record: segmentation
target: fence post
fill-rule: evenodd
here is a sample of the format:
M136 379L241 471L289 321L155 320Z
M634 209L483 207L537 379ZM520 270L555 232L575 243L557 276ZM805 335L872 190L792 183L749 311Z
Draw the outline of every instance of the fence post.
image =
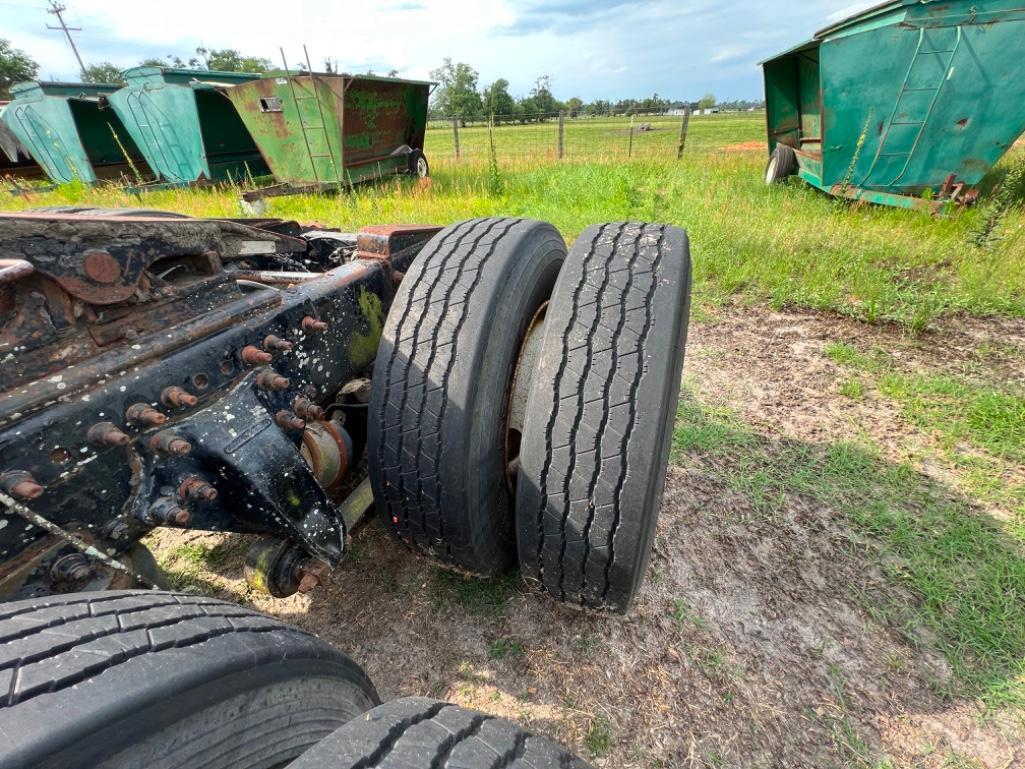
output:
M454 147L455 158L457 161L461 159L460 148L458 126L458 118L454 117L453 116L452 121Z
M689 123L690 113L689 105L688 107L684 107L684 112L681 121L680 133L677 154L677 160L682 159L685 148Z
M632 156L632 150L634 131L634 115L631 115L629 134L628 154L628 158Z
M561 110L559 114L558 133L558 158L561 160L564 156L564 140L565 118L565 112Z

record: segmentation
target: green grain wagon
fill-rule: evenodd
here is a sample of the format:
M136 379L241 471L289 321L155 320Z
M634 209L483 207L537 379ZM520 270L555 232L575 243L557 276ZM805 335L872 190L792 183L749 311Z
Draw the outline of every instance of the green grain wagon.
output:
M429 169L423 153L429 95L433 84L429 82L360 75L307 73L295 74L266 74L262 78L221 90L232 102L256 142L280 187L269 192L333 189L395 173L411 173L425 177Z
M91 183L106 179L149 177L152 172L118 115L112 110L104 108L104 99L120 87L113 85L33 81L15 85L11 91L13 99L0 118L39 164L54 183L66 183L76 180Z
M220 90L258 78L259 74L141 66L125 71L127 86L108 96L109 102L162 180L172 184L184 184L200 181L235 181L268 174L268 169L253 140L231 103Z
M770 159L765 176L770 183L796 173L809 184L834 195L903 207L931 207L942 201L972 200L975 187L1025 130L1025 8L1019 0L892 0L822 30L810 40L764 62Z

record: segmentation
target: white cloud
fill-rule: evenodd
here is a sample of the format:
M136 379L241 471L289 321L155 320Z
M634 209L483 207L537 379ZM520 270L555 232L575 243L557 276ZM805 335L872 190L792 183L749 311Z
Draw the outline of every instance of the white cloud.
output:
M67 0L69 22L83 29L74 36L87 62L109 61L126 68L145 58L174 54L188 58L197 46L228 48L280 62L279 46L284 48L292 66L302 60L302 45L307 44L314 67L320 69L328 58L350 71L398 69L402 75L424 79L446 57L468 62L480 71L482 85L502 76L509 80L512 93L526 94L537 75L551 74L558 97L615 98L653 93L690 99L712 89L722 98L758 96L762 88L756 62L795 43L829 22L832 14L850 12L850 0L816 0L798 5L767 4L750 0L725 5L707 0L643 0L622 4L614 0L478 0L394 0L383 2L330 2L326 0L177 0L171 3L116 0ZM0 34L38 59L42 75L76 80L76 64L60 34L45 28L56 19L45 13L43 0L0 0Z
M717 63L732 60L748 54L751 50L751 46L747 45L727 45L715 51L710 58L710 62Z

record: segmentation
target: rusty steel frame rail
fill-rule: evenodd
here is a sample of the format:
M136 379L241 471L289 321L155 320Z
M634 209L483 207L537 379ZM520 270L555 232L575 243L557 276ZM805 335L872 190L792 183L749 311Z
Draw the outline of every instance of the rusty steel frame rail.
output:
M31 493L33 519L28 527L0 527L0 569L29 557L42 537L83 527L96 537L96 547L115 560L155 526L262 534L295 542L308 556L310 574L338 564L346 548L345 518L301 453L306 420L320 418L345 383L361 376L373 364L384 320L396 287L412 259L439 227L369 227L357 236L354 257L340 266L315 274L246 270L249 277L281 278L284 282L227 301L219 300L185 322L138 339L0 393L0 491L18 504L17 493ZM282 244L294 248L296 239L268 231L257 233L264 247L247 250L265 254ZM208 233L210 222L138 219L173 233L185 225ZM61 221L72 231L91 232L107 218L73 218ZM218 232L247 241L255 231L237 223L217 222ZM111 217L108 225L118 232L131 231L132 217ZM20 279L60 281L16 264ZM247 249L238 241L217 244L234 259ZM120 266L138 257L108 249ZM216 259L226 281L233 284L242 271L227 271ZM19 365L18 353L0 361L0 369ZM72 260L56 266L71 271L82 269ZM139 279L123 274L118 278L134 283ZM193 251L206 246L196 240ZM9 281L3 290L17 290Z

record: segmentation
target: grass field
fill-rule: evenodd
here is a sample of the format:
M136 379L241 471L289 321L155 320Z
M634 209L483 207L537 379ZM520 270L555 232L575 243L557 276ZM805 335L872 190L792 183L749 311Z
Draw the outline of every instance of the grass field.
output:
M385 697L431 694L512 718L563 739L601 767L624 769L807 766L863 769L1025 767L1025 214L1021 189L944 216L838 203L798 183L765 188L759 119L723 116L694 119L686 156L675 161L675 132L661 127L637 140L635 158L622 158L623 125L567 128L567 161L550 160L551 125L497 129L498 170L488 168L486 128L462 129L463 162L455 163L445 128L431 129L427 149L434 171L428 183L399 178L334 198L304 197L271 200L269 214L349 228L384 222L449 222L466 217L507 214L550 220L571 240L586 226L602 220L643 219L682 224L692 240L696 297L671 464L649 579L630 618L620 620L569 612L525 590L515 578L487 582L455 576L403 551L374 524L361 534L329 588L274 602L250 593L240 573L246 537L163 531L152 542L177 585L252 604L323 635L365 664ZM236 189L156 192L139 198L115 190L68 187L29 199L0 193L0 209L61 204L158 207L195 215L241 215ZM986 182L987 191L1025 156L1021 147Z
M573 160L622 160L631 157L648 160L676 160L680 138L682 117L637 115L633 118L613 117L565 119L563 141L564 157ZM760 147L764 142L765 113L739 113L689 118L684 151L701 154L745 142L757 141ZM558 156L558 118L535 124L497 124L492 131L497 155L502 159L555 160ZM458 129L461 158L465 160L485 160L489 157L491 140L487 126L473 125ZM452 123L430 123L427 134L426 151L434 161L446 163L455 159Z
M983 247L974 242L991 211L986 205L937 218L924 213L843 205L797 182L769 189L760 180L765 155L754 148L764 132L759 119L726 115L694 118L690 127L694 142L682 161L675 161L675 151L625 161L596 148L594 158L575 158L560 163L524 154L550 126L500 127L496 141L500 164L497 173L489 173L484 158L458 164L444 156L452 147L445 132L431 133L426 150L435 161L431 180L426 185L399 178L334 198L304 196L271 200L269 214L349 228L376 222L447 222L497 213L551 220L571 240L588 224L605 220L642 219L680 224L688 229L693 244L697 294L703 302L718 303L731 296L773 304L830 310L871 322L894 322L918 332L942 314L1025 316L1025 271L1020 266L1025 247L1025 215L1019 206L1007 212ZM73 184L44 195L17 198L0 192L0 208L10 209L59 204L157 207L199 216L242 214L236 189L174 190L133 196L113 188L88 189ZM463 129L467 141L485 142L486 128ZM643 141L660 141L668 132L647 134ZM1019 150L1002 168L1025 157Z

